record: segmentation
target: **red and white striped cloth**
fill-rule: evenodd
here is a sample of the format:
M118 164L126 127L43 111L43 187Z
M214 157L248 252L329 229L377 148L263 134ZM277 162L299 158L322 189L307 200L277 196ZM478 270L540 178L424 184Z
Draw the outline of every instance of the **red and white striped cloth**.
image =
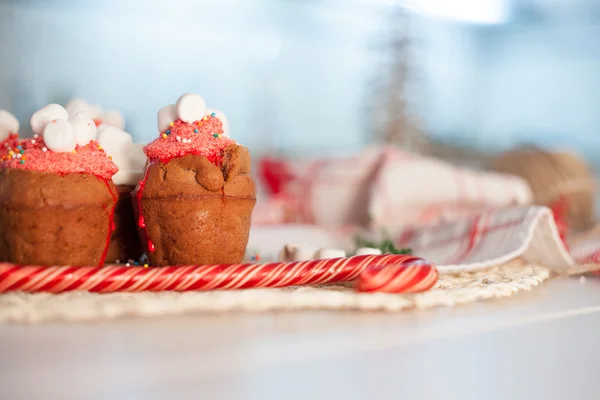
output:
M302 236L302 244L318 247L338 246L352 251L352 238L359 226L374 232L384 229L396 239L398 246L411 248L415 254L439 265L441 272L475 270L509 261L517 257L558 270L564 270L580 262L600 261L600 241L594 236L579 242L570 251L563 241L564 231L557 226L553 211L546 207L532 206L531 191L526 181L516 177L486 172L480 172L459 168L437 160L412 155L396 149L379 147L370 149L354 157L296 163L284 160L267 159L260 165L261 178L273 196L269 211L285 209L278 215L284 219L273 218L270 222L279 223L291 221L305 225L261 226L259 206L249 244L262 251L265 245L273 247L293 242L303 229L312 233ZM272 176L265 176L264 171L270 171ZM295 236L288 230L295 229Z
M482 212L455 220L411 227L406 229L394 238L398 247L411 248L414 254L436 264L441 273L449 272L474 271L501 264L519 258L531 263L537 263L557 271L564 271L580 263L600 263L600 234L589 235L578 241L569 250L563 241L552 212L549 208L540 206L522 206ZM353 240L359 229L335 229L313 225L273 225L271 226L255 226L251 228L249 248L266 258L275 257L284 245L291 243L309 247L342 248L349 252L355 248Z
M259 179L270 196L269 202L259 202L254 215L255 224L295 222L332 227L348 225L369 226L374 229L386 228L390 233L399 232L407 226L430 223L440 220L456 219L474 212L513 205L524 205L532 203L532 195L529 185L521 178L489 172L476 171L456 167L436 159L417 156L391 147L372 147L354 156L304 161L293 161L284 159L264 158L259 164Z
M439 264L442 271L451 271L474 270L504 263L519 257L529 262L536 263L558 270L565 270L574 265L575 261L570 255L561 238L551 210L546 207L530 206L528 207L516 207L479 213L456 221L439 223L434 225L406 229L397 239L398 246L411 248L414 253Z

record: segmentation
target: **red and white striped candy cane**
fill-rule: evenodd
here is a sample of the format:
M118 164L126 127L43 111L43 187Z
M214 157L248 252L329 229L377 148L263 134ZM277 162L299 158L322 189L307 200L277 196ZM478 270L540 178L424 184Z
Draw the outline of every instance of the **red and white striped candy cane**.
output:
M292 262L281 262L261 264L207 265L152 268L116 266L95 267L43 266L24 266L7 263L0 263L0 293L12 291L56 293L74 291L83 291L104 293L119 292L163 291L203 291L223 289L270 288L303 285L347 282L355 280L359 275L370 268L387 269L400 273L403 268L410 268L415 262L424 263L422 259L406 255L365 255L346 258ZM419 282L411 275L410 284L402 287L405 292L428 290L437 280L437 271L431 265L420 265L414 268L422 268L429 272L419 275L425 282ZM388 285L382 288L390 292L392 287ZM361 277L362 287L366 287Z
M398 266L395 265L386 267L379 266L375 266L365 269L359 276L356 283L356 289L361 292L413 293L416 293L425 291L431 288L437 281L439 275L436 268L419 260L408 265Z

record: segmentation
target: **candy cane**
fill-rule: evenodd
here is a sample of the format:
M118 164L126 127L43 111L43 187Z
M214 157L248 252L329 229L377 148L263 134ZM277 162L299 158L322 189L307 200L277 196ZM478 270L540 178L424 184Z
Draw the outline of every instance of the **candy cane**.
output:
M0 263L0 293L12 291L56 293L74 291L83 291L105 293L118 292L165 291L202 291L222 289L271 288L303 285L348 282L359 278L359 291L412 292L423 291L431 288L437 279L437 270L423 260L409 255L364 255L345 258L291 262L281 262L261 264L225 264L152 268L116 266L94 267L65 267L23 266L7 263ZM390 281L390 276L396 278Z
M359 276L356 287L357 291L366 292L410 293L416 293L425 291L431 288L437 281L439 275L437 269L430 265L417 262L404 266L391 266L387 267L375 266L365 269Z

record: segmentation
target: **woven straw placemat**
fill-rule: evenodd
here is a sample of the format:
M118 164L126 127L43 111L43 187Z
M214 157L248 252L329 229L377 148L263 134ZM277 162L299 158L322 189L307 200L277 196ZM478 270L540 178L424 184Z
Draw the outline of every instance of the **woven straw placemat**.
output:
M537 286L551 275L550 269L516 260L509 263L482 271L461 273L456 275L442 275L434 288L427 292L413 295L375 294L356 293L350 286L326 286L296 287L276 289L254 289L234 291L195 292L127 293L101 294L82 292L73 292L55 295L43 293L34 294L20 293L11 293L0 295L0 322L35 323L57 321L86 321L121 318L129 316L146 317L203 312L221 312L234 311L259 312L281 310L322 310L395 311L457 305L485 299L508 297Z

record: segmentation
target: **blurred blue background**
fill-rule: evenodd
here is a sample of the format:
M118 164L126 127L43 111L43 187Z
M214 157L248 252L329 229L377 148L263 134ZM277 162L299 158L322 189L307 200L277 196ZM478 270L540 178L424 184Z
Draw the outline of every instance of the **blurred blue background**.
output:
M305 152L352 152L372 140L373 106L382 95L375 82L385 74L391 48L387 45L396 29L406 29L412 40L409 60L413 80L407 88L407 99L428 135L462 145L498 150L526 142L573 148L597 165L600 145L600 1L592 0L429 0L402 2L379 0L236 0L202 1L180 0L98 0L0 0L0 107L15 113L27 133L29 116L44 104L80 97L106 108L119 110L126 116L127 128L138 141L150 141L157 135L156 111L185 92L201 93L210 107L221 109L229 116L233 137L258 153L275 150ZM409 10L406 19L392 18L397 9Z

